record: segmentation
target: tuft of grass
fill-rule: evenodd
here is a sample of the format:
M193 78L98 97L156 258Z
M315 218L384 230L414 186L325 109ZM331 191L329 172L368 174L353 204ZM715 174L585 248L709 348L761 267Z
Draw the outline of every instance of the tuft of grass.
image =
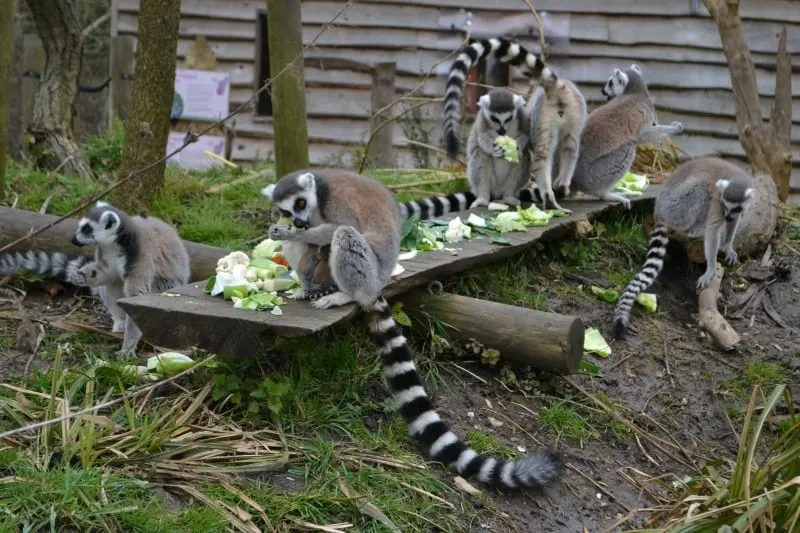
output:
M703 468L698 475L685 478L678 483L675 503L664 507L645 521L647 526L659 523L658 527L640 531L654 532L705 533L743 531L797 531L800 526L800 418L794 418L795 422L789 429L778 436L769 447L763 442L765 425L781 398L785 398L786 405L792 405L791 393L784 384L773 388L768 398L764 398L761 388L757 386L753 388L747 408L736 458L732 461L715 461ZM757 400L759 396L764 403L761 412L757 413Z
M464 438L467 443L475 449L475 451L481 454L487 454L504 459L519 459L523 454L502 442L496 437L487 431L480 429L473 429L468 431Z
M581 441L591 438L595 438L599 437L599 433L593 428L589 420L578 413L576 409L561 402L554 402L549 406L541 408L539 413L542 423L550 427L561 437Z

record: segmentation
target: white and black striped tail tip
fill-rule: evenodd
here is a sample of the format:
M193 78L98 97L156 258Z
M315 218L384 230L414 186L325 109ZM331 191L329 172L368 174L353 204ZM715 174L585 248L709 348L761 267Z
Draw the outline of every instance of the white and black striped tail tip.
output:
M544 450L515 461L505 461L478 454L449 429L436 412L425 390L421 376L417 372L404 336L392 317L391 308L382 297L371 309L375 314L370 321L370 331L381 355L386 379L395 400L396 407L408 424L410 434L428 454L432 459L448 466L460 475L474 478L487 485L512 489L542 487L558 476L564 469L564 461L556 451Z
M464 193L455 193L444 196L431 197L405 202L400 205L400 211L403 218L409 218L414 215L421 220L427 220L433 218L442 216L452 212L465 211L475 199L475 195L470 192Z
M70 282L79 269L90 260L83 257L74 257L58 252L53 253L42 251L28 251L26 252L16 252L4 254L0 254L0 275L9 275L21 269L36 273L44 277L64 282Z

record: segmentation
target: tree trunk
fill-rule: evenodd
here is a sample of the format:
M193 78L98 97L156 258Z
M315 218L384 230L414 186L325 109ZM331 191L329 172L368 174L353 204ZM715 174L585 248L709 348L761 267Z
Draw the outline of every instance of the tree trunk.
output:
M53 170L57 168L63 173L76 174L87 179L94 179L94 174L85 155L73 137L73 124L76 110L83 46L81 22L77 0L26 0L45 51L45 64L36 97L32 122L28 129L35 139L31 151L38 167Z
M7 153L14 159L18 161L22 160L23 146L23 93L24 49L24 17L19 7L19 3L15 0L11 3L17 7L14 17L11 59L11 66L8 78L9 82L8 119L8 142Z
M776 69L776 86L769 126L763 121L754 66L739 14L739 0L703 0L717 26L729 66L740 142L748 157L753 169L770 175L777 187L780 201L787 202L791 177L792 157L790 142L792 106L791 75L791 62L787 47L787 31L784 27L779 40Z
M276 171L278 179L286 174L309 166L305 92L301 10L300 0L267 0L267 16L269 55L270 62L271 96L273 108L274 140Z
M8 115L9 111L10 75L12 60L14 14L16 10L17 0L6 0L0 4L0 203L5 199L6 177L6 157L8 146Z
M119 176L123 177L165 156L170 123L170 115L174 94L178 33L180 14L180 0L141 0L138 21L138 32L131 109L125 124L125 141ZM128 212L135 212L148 207L157 193L163 188L166 162L162 161L140 177L131 180L116 190L113 202Z

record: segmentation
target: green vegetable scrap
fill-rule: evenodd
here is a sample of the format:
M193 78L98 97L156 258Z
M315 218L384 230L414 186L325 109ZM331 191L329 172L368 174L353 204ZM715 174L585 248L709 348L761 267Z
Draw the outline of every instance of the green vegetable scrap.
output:
M657 306L656 295L651 293L640 293L634 300L650 312L653 313L656 311Z
M642 195L644 190L649 186L649 179L644 175L636 174L629 171L622 178L615 186L614 190L619 193L631 196L638 196Z
M607 358L611 353L611 349L610 347L597 329L592 327L585 329L584 352L591 353L602 358Z
M149 358L147 361L147 371L162 376L169 376L174 375L193 366L195 362L193 359L179 352L165 352Z
M596 286L591 286L591 292L599 297L603 300L609 303L614 303L618 300L619 296L616 290L610 288L606 289L601 288Z
M508 136L505 135L499 136L495 139L495 143L503 149L504 153L503 158L510 163L519 163L519 157L516 140Z

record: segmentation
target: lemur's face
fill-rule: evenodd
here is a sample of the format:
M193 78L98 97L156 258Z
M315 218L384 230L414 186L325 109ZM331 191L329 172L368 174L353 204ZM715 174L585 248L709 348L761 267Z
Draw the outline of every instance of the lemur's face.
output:
M262 194L271 200L279 211L282 217L290 218L294 226L303 230L310 226L311 217L317 207L316 185L314 175L309 172L298 176L287 176L283 178L276 184L272 184L261 190Z
M78 226L72 240L72 244L77 246L96 245L102 246L115 242L121 223L121 218L110 205L104 202L98 202L96 206L84 217L78 222Z
M724 217L726 221L733 222L739 218L750 205L755 193L755 188L739 183L733 183L729 180L725 179L719 179L716 184L717 188L721 191L721 199Z
M521 96L512 93L506 90L494 90L480 98L478 104L483 117L498 135L506 135L513 127L513 121L516 121L518 108L525 104L525 100Z

